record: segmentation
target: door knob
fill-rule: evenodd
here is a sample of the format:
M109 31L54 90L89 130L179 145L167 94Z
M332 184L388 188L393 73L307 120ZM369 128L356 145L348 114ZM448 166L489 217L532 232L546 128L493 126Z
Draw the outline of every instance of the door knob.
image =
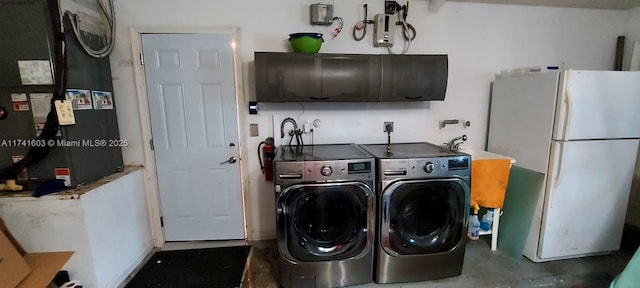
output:
M230 164L238 162L237 161L237 160L235 156L231 156L228 160L221 162L220 163L221 165L226 163L230 163Z

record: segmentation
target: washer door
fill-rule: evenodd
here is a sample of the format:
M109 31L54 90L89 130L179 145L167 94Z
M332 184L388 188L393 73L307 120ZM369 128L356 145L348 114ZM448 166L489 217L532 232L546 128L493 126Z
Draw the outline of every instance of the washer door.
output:
M346 183L300 184L288 187L279 194L277 202L278 208L277 222L279 251L289 260L306 262L315 261L327 261L344 259L354 257L364 252L366 247L370 246L367 239L372 239L373 212L374 202L374 194L369 187L359 182L350 182Z
M381 217L381 243L386 252L394 256L434 253L450 251L464 240L469 202L469 186L465 181L459 178L447 178L449 179L415 180L397 181L386 188L382 194Z

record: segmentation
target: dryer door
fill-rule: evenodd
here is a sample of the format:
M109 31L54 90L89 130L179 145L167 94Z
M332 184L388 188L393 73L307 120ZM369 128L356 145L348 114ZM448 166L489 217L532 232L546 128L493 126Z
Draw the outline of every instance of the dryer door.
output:
M466 181L459 178L448 178L446 179L414 180L401 180L393 183L384 189L382 196L380 241L385 251L394 256L436 253L450 251L465 240L466 221L468 217L469 197L469 187Z
M287 187L278 195L277 204L278 208L277 219L278 246L282 255L290 261L305 262L327 261L345 259L363 255L370 249L373 238L374 213L374 194L370 187L360 182L341 183L300 184Z

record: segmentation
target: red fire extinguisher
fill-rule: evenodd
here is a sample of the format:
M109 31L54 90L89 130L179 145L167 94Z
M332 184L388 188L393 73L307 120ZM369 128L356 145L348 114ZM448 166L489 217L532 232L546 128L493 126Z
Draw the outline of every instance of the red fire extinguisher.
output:
M273 162L275 155L275 150L274 141L273 137L268 137L263 141L259 143L258 150L258 155L262 172L265 176L265 181L273 181ZM264 145L264 147L260 147Z

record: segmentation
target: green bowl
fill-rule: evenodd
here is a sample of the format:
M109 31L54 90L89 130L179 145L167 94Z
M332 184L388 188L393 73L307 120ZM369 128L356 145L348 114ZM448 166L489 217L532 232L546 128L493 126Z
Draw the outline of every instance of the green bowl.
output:
M294 52L301 53L308 53L312 54L314 53L318 53L324 40L322 38L322 33L295 33L290 35L289 41Z

